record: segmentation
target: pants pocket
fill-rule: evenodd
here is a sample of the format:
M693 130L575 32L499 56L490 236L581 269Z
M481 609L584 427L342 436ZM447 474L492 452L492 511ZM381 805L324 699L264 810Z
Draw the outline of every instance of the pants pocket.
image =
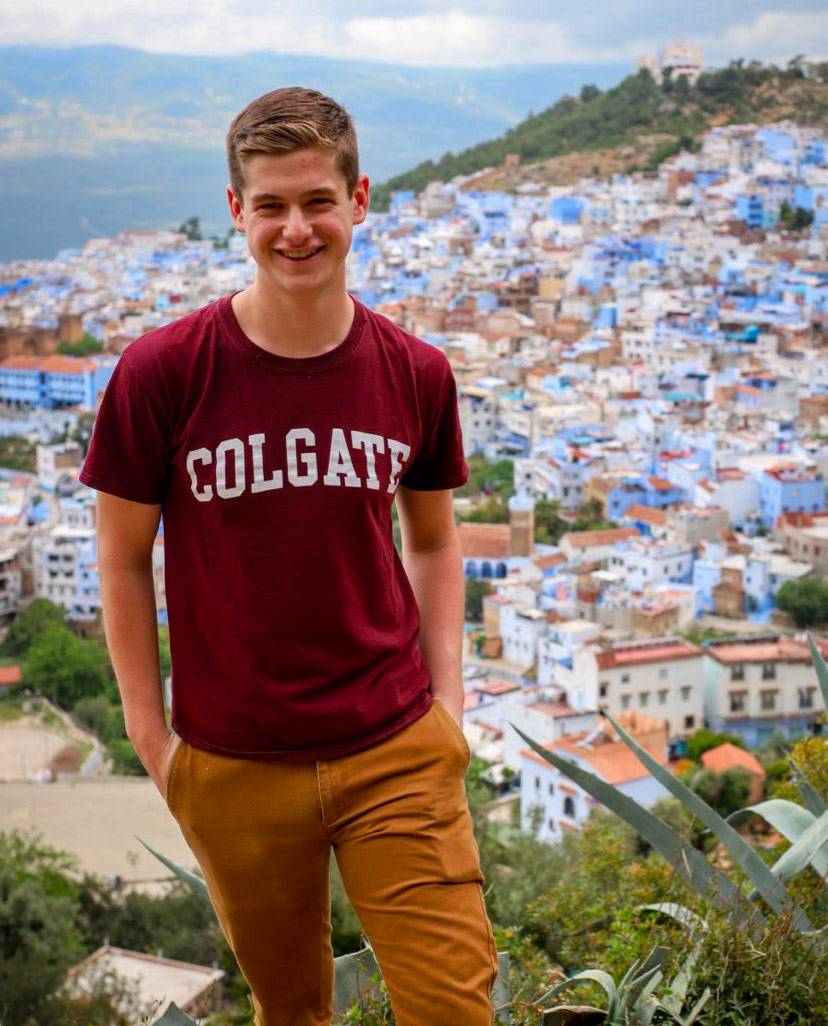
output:
M471 751L467 740L463 732L451 714L439 700L433 699L433 705L437 710L437 714L447 726L454 739L454 743L459 744L467 769L471 759Z
M172 755L167 773L165 788L165 801L171 812L175 815L173 804L176 788L176 772L182 751L186 743L181 737L177 737L177 741Z

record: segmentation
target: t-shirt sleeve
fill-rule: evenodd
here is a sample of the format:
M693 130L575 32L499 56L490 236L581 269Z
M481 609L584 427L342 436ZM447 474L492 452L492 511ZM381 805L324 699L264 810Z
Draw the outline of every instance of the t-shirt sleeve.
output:
M132 501L150 504L162 504L166 490L170 469L170 425L165 402L147 354L136 350L134 354L129 347L121 356L107 385L95 422L89 448L79 475L80 481L92 488Z
M442 352L434 373L429 373L426 378L426 386L423 390L422 411L422 423L423 437L421 446L414 459L401 479L402 485L413 490L437 490L458 488L468 480L468 469L464 455L456 385L451 366Z

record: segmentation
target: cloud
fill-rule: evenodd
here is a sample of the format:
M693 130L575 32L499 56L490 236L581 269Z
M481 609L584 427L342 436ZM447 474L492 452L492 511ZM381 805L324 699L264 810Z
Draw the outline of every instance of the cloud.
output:
M797 54L802 54L814 58L824 57L828 51L828 11L797 12L774 10L760 12L751 22L732 25L728 27L722 38L707 40L711 52L720 54L723 60L736 55L769 61L784 62Z
M828 51L828 14L817 0L776 0L772 8L757 11L756 0L698 0L692 5L676 0L630 0L621 6L607 1L573 6L560 0L481 0L457 0L447 13L437 0L355 0L347 5L335 0L282 0L273 15L260 0L140 0L33 0L0 0L0 44L66 46L111 43L170 53L237 54L254 50L389 62L402 65L483 66L528 63L597 63L626 60L675 40L702 45L708 62L719 65L739 56L784 62L798 52L817 57Z

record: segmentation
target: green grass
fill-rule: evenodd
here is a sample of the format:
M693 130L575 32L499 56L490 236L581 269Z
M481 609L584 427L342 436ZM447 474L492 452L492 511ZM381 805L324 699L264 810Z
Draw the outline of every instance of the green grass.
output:
M21 706L15 699L0 699L0 723L5 722L12 722L22 717L23 713Z

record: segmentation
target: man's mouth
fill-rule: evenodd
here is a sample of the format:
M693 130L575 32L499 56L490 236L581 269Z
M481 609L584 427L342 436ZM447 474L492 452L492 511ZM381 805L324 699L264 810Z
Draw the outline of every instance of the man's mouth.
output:
M277 250L277 254L292 261L300 261L307 260L323 250L325 246L321 246L313 248L298 250Z

